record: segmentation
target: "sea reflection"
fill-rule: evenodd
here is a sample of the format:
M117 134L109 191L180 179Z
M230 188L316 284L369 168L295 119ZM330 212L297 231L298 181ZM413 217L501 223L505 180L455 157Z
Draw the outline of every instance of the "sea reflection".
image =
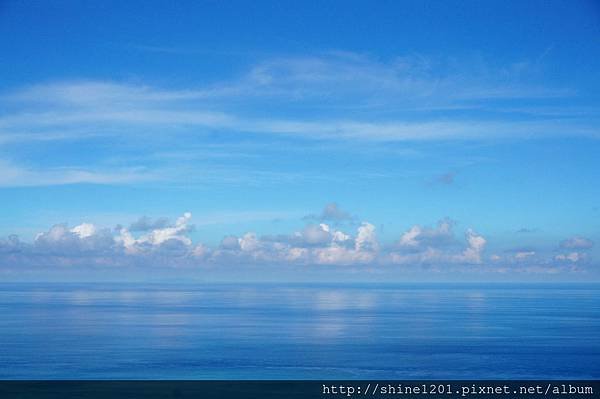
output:
M62 285L0 284L0 378L400 378L600 378L600 292L596 286L539 288L518 286L479 287L425 286L176 285L82 284Z

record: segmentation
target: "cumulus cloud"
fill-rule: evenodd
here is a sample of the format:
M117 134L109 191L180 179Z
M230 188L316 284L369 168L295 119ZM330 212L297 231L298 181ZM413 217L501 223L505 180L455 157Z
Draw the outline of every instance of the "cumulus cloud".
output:
M484 249L487 242L485 238L477 233L471 229L468 229L466 233L466 239L468 243L467 248L463 251L461 259L467 262L474 263L481 263L481 255Z
M337 203L331 202L326 205L320 214L312 214L308 215L303 219L310 220L316 220L322 222L331 222L335 223L354 220L353 216L348 212L341 209Z
M137 252L146 247L155 247L167 244L174 245L178 243L182 244L186 246L190 246L192 242L187 235L191 228L189 222L192 216L190 212L186 212L180 217L176 221L175 225L161 228L156 228L137 238L135 238L128 229L122 227L119 231L119 236L116 237L116 241L122 244L125 249L130 252Z
M557 254L554 258L554 260L560 263L573 264L580 264L588 261L590 257L588 253L594 246L594 242L587 238L579 236L574 236L564 240L559 243L559 249L565 252Z
M96 227L92 224L86 223L84 223L77 226L76 226L70 230L73 234L74 233L81 238L85 238L90 237L95 235L97 231Z
M239 240L236 236L230 235L231 236L226 236L222 239L220 244L220 248L226 250L236 250L240 249L240 245Z
M569 253L556 255L554 259L558 261L562 261L574 263L582 262L582 261L586 260L587 256L587 254L579 252L571 252Z
M153 220L147 216L143 216L134 222L130 224L129 229L131 231L146 231L163 228L167 227L169 224L169 220L166 218L160 218Z
M455 236L453 230L455 222L447 218L439 221L437 227L433 228L417 225L413 226L402 235L388 256L392 263L399 264L437 264L441 265L448 264L482 264L482 256L487 240L482 236L471 229L467 229L465 236L466 245L459 242Z
M564 240L560 243L560 248L565 249L589 249L593 247L594 243L590 240L586 238L579 236L575 236L568 239Z
M355 238L340 231L332 231L329 226L324 224L320 225L321 229L329 233L329 238L319 246L303 254L307 261L319 264L336 264L343 265L362 264L372 262L375 260L378 254L379 246L375 232L375 226L367 222L363 222L357 229ZM299 248L295 248L294 252L298 253Z
M575 236L559 242L559 251L563 252L553 257L556 262L564 264L577 265L582 264L588 261L590 257L588 253L594 246L594 242L587 238L579 236Z
M289 235L259 237L256 233L250 232L241 237L229 236L224 238L216 251L212 252L209 260L216 263L226 260L230 261L235 260L242 262L291 263L302 264L353 265L374 261L377 257L379 246L375 233L375 228L372 224L365 222L358 227L354 236L333 228L325 223L317 224L308 224L304 228Z
M86 223L71 227L65 224L58 224L37 235L31 244L22 244L15 235L0 241L0 254L5 260L12 255L12 264L22 263L52 265L123 265L143 263L173 265L189 265L262 262L260 263L351 265L377 261L380 245L377 239L374 225L364 221L352 235L324 223L309 223L304 228L287 235L261 237L253 232L247 232L240 237L231 235L225 236L217 247L211 248L201 243L194 243L190 237L192 215L187 211L171 225L160 219L153 221L148 218L142 218L131 224L129 228L119 226L113 230Z
M201 244L195 246L187 235L190 230L191 213L185 213L171 226L153 229L137 237L126 228L120 227L116 230L102 228L90 223L83 223L71 228L65 224L54 225L48 231L38 233L31 244L21 243L15 235L0 242L0 252L5 254L11 251L11 258L1 258L8 264L36 266L47 266L51 265L66 266L74 265L85 266L105 265L122 266L155 261L170 265L178 264L183 259L192 259L205 255Z
M48 231L37 234L34 240L33 245L34 250L41 253L79 255L89 253L89 254L110 253L114 246L114 241L110 229L100 229L93 225L88 223L83 223L70 229L64 224L53 225Z
M331 240L331 234L329 230L329 226L325 224L313 225L315 224L308 224L302 231L299 235L297 234L298 237L301 237L304 242L309 245L323 245Z
M0 254L5 254L18 253L22 249L24 245L19 239L18 235L9 235L6 239L0 238Z
M403 248L408 248L416 250L421 250L428 247L437 247L451 244L455 242L452 230L455 222L448 218L440 220L436 228L423 227L419 225L416 225L412 227L401 236L398 245Z
M502 256L495 254L485 256L488 239L469 227L462 235L454 232L456 223L448 218L440 220L435 227L416 225L409 228L391 245L382 244L377 237L377 228L365 220L351 230L343 230L326 223L309 223L292 233L273 236L262 236L250 230L240 236L226 235L217 246L211 247L194 241L190 238L192 214L187 211L172 224L160 219L140 218L128 228L119 226L115 229L104 228L87 222L71 227L65 224L58 224L39 234L28 244L13 235L0 240L0 265L5 266L125 266L129 265L148 266L196 267L210 265L218 266L269 265L280 268L286 265L313 266L320 265L386 267L471 267L498 268L510 266L524 268L571 268L589 261L589 253L582 252L592 244L580 238L562 241L578 248L545 259L536 251L526 248L516 249ZM136 224L141 231L133 231Z

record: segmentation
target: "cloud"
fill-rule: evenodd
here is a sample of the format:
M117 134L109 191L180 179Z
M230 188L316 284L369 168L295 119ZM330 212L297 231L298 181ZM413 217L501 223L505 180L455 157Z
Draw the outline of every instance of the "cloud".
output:
M467 248L463 252L461 257L460 255L457 259L466 261L468 263L481 263L481 256L487 242L485 238L477 233L471 229L468 229L465 235L467 240L468 244Z
M496 68L479 63L467 62L460 64L453 61L415 56L400 56L387 61L383 61L357 53L333 51L310 56L276 57L263 61L252 67L250 71L235 84L216 86L212 93L263 96L286 96L297 100L309 97L344 99L362 97L363 104L368 105L374 99L404 103L418 103L424 99L433 100L438 105L448 99L529 98L564 96L570 94L570 90L532 86L527 79L535 71L526 63L521 63L519 68L504 68L500 71Z
M590 258L589 251L594 247L594 243L590 239L580 236L574 236L564 240L559 243L559 249L567 252L557 254L554 258L554 260L560 263L573 264L579 264L588 262Z
M568 239L564 240L560 243L560 248L565 249L589 249L593 247L594 243L590 240L586 238L578 236L575 236Z
M113 255L116 248L114 240L110 229L101 229L89 223L83 223L70 229L64 224L53 225L48 231L37 234L34 240L33 245L32 252L36 254L56 256L63 257L67 260L72 261L82 256L88 256Z
M537 232L537 229L533 228L521 228L517 230L516 233L525 234L527 234Z
M367 222L363 222L359 228L358 227L357 236L355 242L355 249L358 251L362 251L366 250L371 251L378 251L379 247L375 232L375 226Z
M346 221L350 221L354 219L351 214L341 209L337 203L333 202L326 204L320 215L311 214L304 217L304 219L309 220L317 220L323 222L332 222L337 223Z
M517 248L513 248L505 250L503 255L493 254L488 258L495 263L501 263L506 266L510 266L517 267L521 269L532 266L532 265L539 266L545 265L549 267L551 262L554 258L550 257L545 259L539 251L528 247L521 247Z
M403 143L434 142L561 137L600 137L593 107L584 112L574 106L541 105L535 99L572 98L574 93L563 88L534 87L531 83L535 68L505 66L493 67L482 62L474 63L414 56L383 59L345 52L327 52L298 57L273 57L258 61L236 76L202 85L191 82L184 86L158 85L153 82L73 79L33 84L0 93L0 146L15 157L0 163L0 187L84 184L131 184L186 180L233 183L283 179L306 178L306 173L266 170L244 170L243 180L236 159L224 166L213 159L209 168L173 157L199 153L194 150L218 143L223 145L221 153L232 158L244 156L232 148L251 139L257 141L286 141L294 144L343 146L360 150L366 145L378 146L382 143ZM78 156L71 156L93 141L103 141L109 150L94 145L93 158L82 164ZM69 150L63 159L32 155L54 150L53 144ZM521 109L502 101L479 101L499 98L520 98L524 104ZM348 216L341 211L315 220L333 223ZM451 171L438 177L437 184L453 184L457 176ZM144 147L144 155L131 157L131 148ZM215 151L205 151L206 156L215 156ZM190 173L181 173L181 167L189 169Z
M72 106L80 108L114 106L121 108L143 104L149 104L173 102L204 97L202 92L186 90L158 90L147 85L120 83L109 81L75 80L32 85L18 91L4 96L4 99L14 102L35 103L39 104L48 103L56 106L61 105Z
M455 222L447 218L439 221L436 228L425 227L418 225L413 226L403 234L394 246L393 250L388 254L392 263L411 265L418 264L437 265L460 264L481 264L483 254L487 241L484 237L471 229L467 229L465 233L466 246L462 246L455 236L453 230Z
M191 229L190 220L192 215L188 212L177 219L176 223L162 228L156 228L136 237L128 229L120 227L116 230L104 228L88 223L83 223L71 228L64 224L53 225L48 231L39 233L31 244L17 244L14 238L9 242L15 249L9 258L3 260L20 267L33 266L76 266L80 267L99 266L117 266L144 265L179 266L188 265L205 255L205 248L202 244L194 245L187 234ZM9 247L3 242L0 247Z
M134 237L129 230L125 228L121 228L115 240L122 245L127 252L134 253L142 251L146 248L159 247L163 245L171 245L182 244L185 246L191 246L192 240L186 235L193 228L189 223L192 216L190 212L186 212L180 217L176 221L175 225L152 229L145 234L137 238Z
M428 247L437 247L449 245L455 243L454 235L452 230L455 224L453 220L446 218L447 219L440 220L436 228L423 227L418 225L413 226L401 236L397 244L399 247L418 251Z
M449 172L438 176L435 180L437 183L445 185L451 185L453 184L455 180L456 174L455 172Z
M39 186L61 185L85 183L100 184L125 184L137 182L145 182L159 179L158 175L136 168L118 168L114 170L89 169L72 167L35 168L18 166L13 163L0 159L0 187L16 187Z
M163 228L168 226L169 222L167 218L160 218L153 220L146 216L142 216L136 221L129 225L129 231L146 231Z
M0 255L9 255L21 252L24 248L26 244L22 243L17 235L10 235L5 239L0 237Z
M226 236L222 239L220 244L220 248L226 250L237 250L241 249L240 244L238 237L232 235L230 236Z
M514 258L518 260L524 260L531 257L535 255L537 253L534 251L521 251L514 254Z
M354 236L333 228L326 224L308 224L302 229L291 234L275 237L260 237L251 231L239 237L231 235L224 237L218 247L212 249L201 243L193 243L189 236L192 215L187 211L171 225L160 218L153 222L144 216L132 224L140 228L142 234L136 236L131 229L119 226L114 230L99 227L90 223L83 223L71 228L65 224L59 224L37 235L31 244L21 243L15 235L0 241L0 256L10 264L29 265L81 266L98 265L123 266L140 264L174 266L241 264L245 263L355 265L376 261L380 247L376 237L375 226L365 221L358 227Z
M579 252L571 252L569 253L556 255L554 259L558 261L568 262L572 263L576 263L584 261L587 259L587 254Z
M550 121L538 120L513 121L499 120L481 120L460 118L437 120L431 118L422 121L405 119L375 121L361 118L350 119L342 116L333 118L324 114L310 120L290 118L286 119L242 116L226 111L212 111L203 107L191 106L184 109L164 109L148 108L142 103L130 108L107 108L64 109L42 112L29 112L0 117L0 139L5 136L14 142L22 133L28 142L36 135L43 136L47 130L62 130L61 135L54 135L58 139L77 139L119 135L133 139L143 137L147 141L149 136L143 136L142 131L156 131L160 138L167 134L182 136L192 127L218 133L243 135L248 133L272 136L283 136L313 140L327 140L346 139L356 141L394 142L456 140L488 140L502 138L579 136L596 138L600 136L597 130L586 122L571 119L569 123L555 118Z
M301 237L304 243L308 245L321 245L331 241L331 234L327 225L323 224L318 225L308 224L302 231L298 237Z
M378 255L379 245L375 231L375 226L367 222L362 222L357 229L355 237L338 230L334 230L329 226L325 224L320 224L318 229L311 228L311 235L318 231L317 240L313 240L312 245L302 246L294 245L284 249L287 254L287 258L307 264L340 265L357 265L364 264L375 261Z
M573 250L545 258L536 251L525 249L512 250L508 255L485 255L488 239L471 228L464 230L464 238L460 239L454 231L456 223L447 218L440 220L435 227L415 225L406 230L392 245L380 243L375 225L364 220L352 231L344 231L325 223L310 223L292 233L273 236L262 236L250 230L240 236L230 235L224 236L219 245L212 247L193 241L190 236L192 215L187 211L172 224L161 218L153 220L144 216L130 225L140 227L136 230L119 226L114 229L105 228L86 222L70 227L65 224L58 224L37 235L31 243L22 242L14 235L0 241L0 266L24 268L37 266L78 267L102 266L123 267L134 265L141 267L244 267L248 265L259 265L277 268L289 266L338 266L355 268L382 269L393 267L408 269L422 267L434 270L451 270L463 267L495 270L556 271L590 263L590 255L579 250Z
M515 98L528 99L573 96L570 90L532 86L526 76L528 68L501 68L501 72L489 66L458 65L454 62L413 57L400 57L384 62L359 54L331 52L305 57L276 57L257 63L240 77L202 87L188 88L162 88L142 83L86 80L69 80L32 85L0 94L0 100L7 110L0 115L0 136L10 136L11 141L20 135L45 137L52 131L56 139L71 137L80 139L88 135L115 135L151 139L148 130L156 131L157 136L173 135L184 136L190 127L224 133L274 135L287 135L316 140L340 139L390 141L489 139L501 137L564 136L580 135L598 137L597 128L581 115L570 115L566 120L555 116L538 116L511 121L463 117L459 111L474 108L473 101L494 98ZM296 108L309 106L313 111L310 118L287 116L264 117L266 111L283 104ZM252 103L257 112L240 113L238 104L241 99ZM494 111L503 112L503 103L490 104ZM444 109L448 115L442 118L435 112ZM347 117L349 108L355 117ZM374 113L383 117L373 119Z

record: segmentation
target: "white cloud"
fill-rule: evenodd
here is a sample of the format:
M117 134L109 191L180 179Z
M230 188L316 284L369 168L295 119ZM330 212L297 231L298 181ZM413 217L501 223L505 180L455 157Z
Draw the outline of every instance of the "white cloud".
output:
M560 248L567 249L589 249L593 247L594 243L589 239L579 236L575 236L560 242Z
M468 243L468 247L464 251L462 255L462 259L467 262L472 263L481 263L481 255L484 249L487 242L484 237L475 233L472 229L468 229L466 233L466 238Z
M415 110L423 113L444 109L448 111L473 107L469 100L505 97L520 98L543 98L572 95L568 90L533 87L523 77L523 67L517 71L503 70L502 78L487 66L475 71L467 62L462 68L449 68L442 62L426 61L422 58L398 58L384 63L362 55L337 52L310 57L276 58L254 65L243 77L205 87L165 89L137 83L104 81L66 81L35 85L0 95L0 102L10 105L0 118L0 142L5 135L14 141L19 131L30 140L32 135L47 136L50 131L57 140L72 137L80 139L86 135L115 135L152 139L147 130L153 130L159 136L179 134L182 138L189 126L225 132L277 135L283 134L318 140L339 138L386 141L468 139L486 140L499 137L566 136L581 135L598 137L597 128L586 119L576 115L565 121L554 116L545 118L539 116L519 121L480 120L466 119L459 116L441 118L430 115L420 120L414 118ZM310 105L315 111L312 118L264 118L265 112L239 114L237 105L240 98L252 101L258 109L269 109L282 103ZM386 117L373 121L373 110L382 115L399 115L394 119ZM345 117L347 109L355 109L354 118ZM369 111L363 118L358 111L362 109ZM410 112L410 117L403 117L400 111ZM502 111L502 104L496 104L497 111Z
M0 160L0 187L16 187L39 186L61 185L82 183L105 184L123 184L137 182L142 182L159 179L158 175L134 168L124 168L109 170L98 170L69 167L37 168L19 166L5 160Z
M251 232L245 234L240 238L238 240L239 246L242 251L250 252L258 250L260 247L260 243L255 233Z
M152 230L136 239L132 235L127 228L121 228L117 240L124 246L127 251L134 252L138 252L142 246L158 246L169 241L177 241L186 246L191 246L192 242L190 238L186 235L190 228L189 222L192 216L190 212L186 212L180 217L176 221L175 225L162 228L157 228Z
M48 254L54 256L58 256L65 255L66 258L76 258L82 255L92 255L114 254L115 244L112 234L109 229L100 229L91 224L85 223L70 229L64 224L53 225L48 231L37 234L35 238L31 249L33 253Z
M119 266L134 265L188 267L208 265L221 266L238 266L252 264L282 267L289 265L317 266L328 265L383 268L394 265L398 267L427 267L433 270L442 270L454 267L489 268L500 270L512 265L523 271L558 270L584 264L591 258L588 254L577 251L570 251L545 260L532 250L519 250L512 255L503 257L494 254L488 257L483 257L488 240L470 228L465 231L464 241L457 239L453 233L454 223L448 219L441 220L436 227L413 226L406 231L393 246L382 245L378 240L375 225L363 221L354 232L345 232L326 224L309 224L303 229L288 235L270 236L260 236L254 232L248 232L240 236L225 236L218 247L212 248L200 243L194 243L190 237L192 215L187 211L173 223L163 222L136 235L123 226L112 230L89 223L83 223L71 228L61 223L37 235L32 243L22 243L15 235L0 241L0 262L5 265L34 266L79 266L102 265Z
M378 255L379 247L375 232L375 226L367 222L363 222L357 229L356 235L354 240L350 235L338 230L332 231L327 242L322 242L320 246L305 249L307 251L301 251L300 248L292 248L291 253L296 254L301 254L305 258L305 262L310 263L330 265L350 265L365 264L376 261ZM329 233L331 228L327 225L321 223L321 228ZM353 242L353 246L348 245Z
M520 251L516 253L515 252L514 258L517 260L524 260L533 256L536 254L535 251Z
M406 247L416 249L420 249L429 246L438 246L451 244L454 240L452 229L455 223L451 220L446 218L438 222L438 224L436 228L423 227L418 225L413 226L402 235L398 243L399 247Z
M555 261L563 263L578 264L588 261L590 257L589 252L594 245L593 241L587 238L579 236L574 236L559 243L559 248L568 252L558 254L554 258Z
M212 94L231 95L290 97L297 100L311 97L350 98L362 97L362 104L369 104L373 98L378 98L380 102L391 101L407 104L415 104L426 99L439 106L450 99L515 98L533 98L563 96L571 94L569 90L544 88L532 86L525 77L534 71L527 63L521 63L518 68L504 68L500 71L494 68L478 63L466 62L462 65L452 62L420 56L410 57L397 57L387 62L383 62L361 54L337 51L318 55L270 59L255 65L246 76L232 85L216 87Z
M571 252L569 253L556 255L554 260L561 261L568 261L574 263L576 263L582 261L586 259L586 254L578 252Z
M466 246L463 250L457 249L458 243L454 236L453 230L454 222L449 219L439 220L437 228L424 227L417 225L413 226L403 234L394 249L389 255L392 262L398 264L418 264L422 263L429 264L453 264L457 263L466 264L482 264L482 255L487 241L484 237L469 229L465 232Z
M33 85L22 89L15 93L4 96L5 99L20 102L49 103L55 105L66 105L78 107L95 107L111 105L116 105L120 107L135 105L142 103L146 104L172 102L204 97L203 93L186 90L178 90L172 91L158 90L149 86L105 81L81 80L77 81L67 81Z
M302 230L301 235L304 240L304 242L310 245L314 245L325 244L331 240L331 234L329 230L329 226L325 224L313 225L315 224L309 224Z
M222 239L220 244L220 248L227 250L235 250L240 249L240 240L237 236L229 235L231 236L226 236Z
M358 229L358 233L355 242L355 247L356 251L376 251L380 248L375 234L375 226L367 222L363 222Z
M600 138L600 133L589 115L594 115L593 109L582 115L573 107L561 115L536 113L536 104L527 104L528 110L516 118L475 118L459 111L474 107L472 100L503 97L534 98L573 95L562 89L533 87L523 75L527 68L500 68L502 73L481 63L475 68L469 62L456 66L454 62L408 57L380 60L359 54L331 52L310 56L267 59L252 66L244 73L225 81L197 87L162 87L132 81L68 80L33 85L0 94L0 145L15 148L22 145L43 150L52 140L76 149L83 141L119 138L110 142L112 155L100 154L84 166L70 164L68 157L50 166L39 159L13 158L14 162L0 161L0 186L38 186L85 183L100 184L126 184L153 181L175 181L183 175L173 159L148 160L159 153L175 153L194 144L200 147L214 143L214 136L227 135L227 148L238 144L248 136L308 143L328 141L332 145L343 139L349 147L369 143L463 140L494 140L499 138L566 137L580 136ZM189 179L235 183L271 179L306 177L303 173L264 171L244 171L244 180L233 166L223 167L214 163L212 167L184 175ZM350 220L352 216L332 202L314 220L335 224ZM140 142L148 149L145 159L135 161L117 150L129 150ZM476 105L496 114L507 111L500 101ZM302 112L295 113L295 109L311 109L309 118ZM452 175L447 173L440 181L451 182ZM282 107L293 112L272 113ZM121 158L115 167L110 157ZM252 104L241 108L240 103Z
M317 220L323 222L328 221L326 222L340 223L338 222L350 221L353 219L352 215L346 211L341 209L337 203L333 202L327 204L319 215L312 214L305 216L305 219L310 220Z
M85 238L93 236L96 232L96 227L92 224L87 223L83 223L71 229L70 231L76 234L81 238Z
M212 261L217 262L228 260L234 260L238 262L296 263L301 264L354 265L375 261L378 255L379 244L376 239L374 226L368 223L364 223L358 227L354 238L349 234L339 230L333 229L325 223L318 224L309 224L302 230L287 236L259 237L254 233L247 233L240 238L230 236L223 239L218 250L211 254Z
M422 231L420 226L415 225L401 236L399 243L402 246L411 247L415 247L419 245L419 241L416 240L421 234Z
M168 226L169 222L167 218L160 218L153 220L146 216L142 216L136 221L130 224L129 229L131 231L147 231L159 228L163 228Z
M372 252L355 249L349 249L338 246L329 246L324 248L320 248L314 251L315 258L314 261L316 264L335 265L349 265L364 264L372 262L375 260L376 254Z

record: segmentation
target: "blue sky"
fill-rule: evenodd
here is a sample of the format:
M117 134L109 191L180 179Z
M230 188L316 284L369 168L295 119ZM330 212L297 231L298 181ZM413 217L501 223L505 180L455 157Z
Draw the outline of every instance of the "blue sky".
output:
M470 275L484 272L485 278L543 279L548 274L575 280L597 279L600 208L600 103L600 7L594 1L514 2L182 2L176 5L156 2L4 2L0 3L0 199L0 258L5 276L35 278L41 268L47 273L94 267L181 267L199 275L228 268L232 277L249 264L264 270L287 268L290 278L322 266L332 273L362 275L384 272L401 279L404 270L417 275Z

